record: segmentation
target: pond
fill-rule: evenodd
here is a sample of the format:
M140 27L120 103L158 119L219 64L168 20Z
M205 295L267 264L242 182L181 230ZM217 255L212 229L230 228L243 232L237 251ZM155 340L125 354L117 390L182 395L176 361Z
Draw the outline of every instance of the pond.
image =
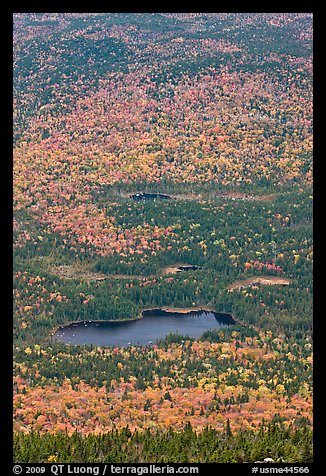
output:
M165 311L158 309L149 310L143 311L143 317L137 320L115 321L85 321L71 324L67 326L58 328L52 339L68 344L81 345L114 346L125 347L131 345L137 345L146 346L157 342L157 340L162 339L170 333L182 335L197 338L201 336L205 331L224 327L235 324L233 317L229 314L203 310L199 310L186 312Z
M130 198L134 199L136 201L145 201L149 200L166 199L171 199L172 197L166 194L156 193L148 193L141 192L134 194L130 195Z

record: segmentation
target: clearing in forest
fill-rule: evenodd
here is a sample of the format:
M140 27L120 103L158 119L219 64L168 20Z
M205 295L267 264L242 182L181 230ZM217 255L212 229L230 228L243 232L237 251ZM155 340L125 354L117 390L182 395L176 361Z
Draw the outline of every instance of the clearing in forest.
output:
M235 281L227 287L228 290L241 289L249 286L258 284L269 285L289 285L291 281L290 279L282 277L272 276L255 276L253 277L249 277L242 280L239 280Z

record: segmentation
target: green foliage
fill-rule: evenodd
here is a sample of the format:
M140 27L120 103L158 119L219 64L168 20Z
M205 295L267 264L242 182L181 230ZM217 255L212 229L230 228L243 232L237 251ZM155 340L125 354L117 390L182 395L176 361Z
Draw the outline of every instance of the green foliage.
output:
M253 462L268 457L273 458L275 462L300 463L308 463L312 461L312 455L311 450L312 438L311 430L304 424L295 429L288 429L279 423L273 422L268 425L262 423L258 432L245 430L233 435L229 428L224 434L208 427L198 434L190 425L185 426L184 430L176 433L172 428L167 432L146 430L142 432L130 432L128 427L119 431L115 430L101 435L91 434L84 436L77 432L70 435L64 432L55 434L34 432L27 434L17 432L14 436L14 461L18 463L44 463L48 462L71 463L97 463L101 462L124 463L144 462L148 463L223 462Z

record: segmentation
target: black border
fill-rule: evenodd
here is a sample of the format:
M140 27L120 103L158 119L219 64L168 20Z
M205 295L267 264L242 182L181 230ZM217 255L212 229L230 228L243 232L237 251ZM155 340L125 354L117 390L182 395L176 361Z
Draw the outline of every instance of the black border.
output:
M0 177L1 182L0 191L0 199L2 219L2 228L0 234L2 242L0 247L2 259L2 275L3 279L0 288L3 294L1 298L2 308L1 316L2 330L1 334L3 339L0 347L2 368L2 392L6 397L1 399L0 430L3 436L0 448L8 447L1 457L0 462L12 463L12 448L13 444L12 433L13 395L12 383L13 351L12 336L13 332L12 325L13 306L12 297L12 252L13 234L12 230L13 216L12 195L13 179L12 156L13 152L12 141L13 124L12 109L13 99L12 76L12 66L13 62L12 51L12 23L7 15L1 26L1 44L5 46L2 64L3 68L2 75L2 105L1 112L2 116L1 125L2 138L1 142L2 158L1 163L2 167Z

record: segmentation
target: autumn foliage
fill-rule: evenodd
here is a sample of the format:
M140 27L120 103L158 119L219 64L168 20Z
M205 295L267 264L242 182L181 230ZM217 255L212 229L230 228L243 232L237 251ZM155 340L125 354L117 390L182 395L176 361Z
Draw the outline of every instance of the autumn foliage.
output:
M79 460L89 441L98 448L112 437L122 442L117 451L95 457L119 461L141 455L149 439L162 443L162 462L172 457L166 441L189 439L189 460L234 462L263 457L263 450L273 447L276 457L311 461L312 387L312 100L312 15L307 13L118 14L68 13L18 13L14 15L14 223L14 425L17 454L26 461L33 459L26 449L33 440L37 447L35 459L52 462L73 457L49 449L78 440ZM164 307L211 308L234 315L236 326L206 333L198 340L173 334L149 347L93 347L65 346L50 340L55 329L72 321L139 319L143 309ZM135 202L131 195L141 192L170 194L171 200ZM215 440L220 434L221 452L213 445L209 456L198 449ZM168 272L181 265L195 266L191 271ZM254 448L244 450L245 434ZM278 449L276 433L286 446ZM135 453L124 452L135 441ZM155 458L149 450L146 459Z

